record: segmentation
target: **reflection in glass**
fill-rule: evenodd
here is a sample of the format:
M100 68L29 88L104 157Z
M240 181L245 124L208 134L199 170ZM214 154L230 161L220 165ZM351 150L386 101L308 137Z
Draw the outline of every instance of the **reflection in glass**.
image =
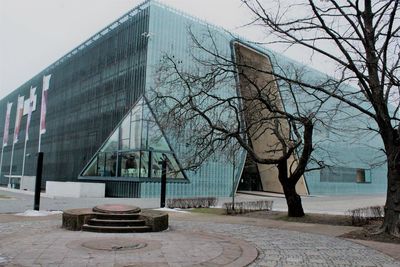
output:
M86 175L89 176L101 176L99 171L98 170L98 159L99 155L98 154L95 158L90 164L87 168L86 171Z
M121 159L121 176L124 177L139 177L139 167L140 153L138 152L123 152L118 154Z
M167 176L168 178L183 179L184 177L177 162L174 157L173 154L165 154L167 157Z
M128 139L122 139L121 142L121 147L120 145L121 150L129 150L130 148L130 140Z
M169 146L164 137L156 122L152 121L148 121L148 133L147 140L148 146L155 150L162 150L166 151L170 150Z
M152 166L152 177L155 178L161 178L162 172L162 163L164 159L164 155L165 155L167 163L167 178L179 179L183 179L184 177L173 155L174 154L164 153L153 153Z
M119 130L118 130L113 133L113 134L107 141L101 150L103 152L110 151L114 151L118 150L118 140Z
M142 121L140 120L136 120L131 122L131 126L130 141L130 149L138 149L140 148L141 132L141 127Z
M130 136L130 115L128 115L124 121L122 123L120 127L121 132L121 136L120 137L122 140L127 139L129 140Z
M102 177L103 176L116 176L117 174L117 156L116 152L112 153L104 153L104 169Z
M149 152L145 151L141 151L140 153L141 157L140 164L140 177L142 177L144 178L149 176Z
M152 177L157 178L161 178L162 172L162 162L163 158L162 153L153 153L152 164Z
M117 161L116 153L114 152L100 152L90 164L86 170L85 172L85 176L102 176L109 177L114 176L116 175Z

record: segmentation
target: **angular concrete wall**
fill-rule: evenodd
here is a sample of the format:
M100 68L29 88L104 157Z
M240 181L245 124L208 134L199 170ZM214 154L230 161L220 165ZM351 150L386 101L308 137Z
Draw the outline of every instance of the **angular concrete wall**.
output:
M278 119L274 121L275 114L270 113L265 107L266 103L261 102L262 98L267 99L277 107L283 110L283 104L279 92L275 77L270 74L272 67L270 60L267 56L240 43L235 43L234 47L239 74L239 89L242 97L244 98L243 105L245 116L246 124L249 129L249 137L252 143L254 150L259 157L270 158L277 158L283 154L280 150L284 149L279 141L279 138L288 139L289 135L289 125L286 119ZM276 166L261 164L257 164L258 170L260 174L263 190L282 193L283 189L278 179L278 171ZM308 193L304 178L303 176L296 186L297 192L304 195ZM296 158L291 156L287 164L295 169L296 163ZM277 135L275 129L277 126L279 130L280 136ZM257 95L264 95L261 98Z

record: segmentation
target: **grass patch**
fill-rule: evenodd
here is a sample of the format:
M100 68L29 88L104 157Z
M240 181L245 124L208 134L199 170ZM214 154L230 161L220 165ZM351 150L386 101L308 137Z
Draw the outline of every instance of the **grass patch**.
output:
M210 214L217 215L226 215L225 210L226 209L218 208L195 208L190 210L190 211L196 213Z
M346 226L350 226L352 225L352 221L350 216L343 215L339 215L317 214L313 214L311 213L307 214L303 217L288 217L285 212L285 214L275 215L277 216L273 219L291 222L310 223L318 224L337 225Z
M1 195L0 193L0 199L11 199L11 197L5 195Z
M257 211L268 211L272 210L273 201L267 200L262 200L260 201L256 201L236 202L227 202L223 204L223 208L226 210L226 214L232 214L230 215L237 214L242 214Z
M273 211L261 211L257 212L253 212L239 216L244 216L254 218L267 219L284 221L291 222L307 223L320 224L334 225L347 226L352 226L352 221L350 216L342 215L335 215L308 213L303 217L288 217L287 212Z
M375 220L370 220L367 225L365 225L361 228L357 230L344 234L340 237L355 239L367 240L374 241L391 243L400 244L400 238L398 237L392 236L386 233L376 234L375 233L375 232L382 223L384 221L381 219L377 219Z
M227 215L225 209L221 208L194 208L189 211L195 213L199 213L216 215L237 216L247 217L252 218L267 219L284 221L291 222L308 223L321 224L334 225L347 226L351 226L352 221L350 216L342 215L313 214L307 214L303 217L288 217L287 212L273 211L259 211L251 212L244 214L233 214Z
M231 216L237 216L251 218L266 219L290 222L306 223L330 225L343 226L352 226L352 217L348 215L334 215L324 214L308 213L303 217L288 217L287 212L275 211L259 211L243 214L227 215L225 209L219 208L196 208L191 210L190 212L207 214ZM394 237L387 234L381 234L377 235L373 233L376 229L382 223L382 219L378 220L373 220L357 230L344 234L340 237L348 238L393 243L400 244L400 238Z

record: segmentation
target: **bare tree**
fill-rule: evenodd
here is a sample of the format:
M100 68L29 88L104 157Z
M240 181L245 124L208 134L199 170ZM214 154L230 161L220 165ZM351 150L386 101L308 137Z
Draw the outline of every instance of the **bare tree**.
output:
M210 30L207 34L208 46L201 42L197 36L191 35L195 46L191 59L195 63L188 66L173 55L165 55L157 71L159 75L157 85L151 98L152 104L163 128L190 145L191 149L185 156L188 160L183 164L187 168L197 168L213 154L229 154L233 146L241 146L255 163L275 166L278 171L278 178L286 198L288 207L288 216L295 217L304 216L301 199L296 190L296 185L303 175L312 159L314 123L318 120L317 113L328 97L324 99L311 96L308 92L308 109L299 104L301 97L298 93L300 85L294 88L292 84L273 75L271 60L265 55L238 43L235 46L236 59L219 52L213 34ZM283 102L292 102L292 112L284 108ZM258 143L263 145L253 145Z
M293 46L299 46L311 50L314 55L318 54L336 64L337 70L335 74L335 79L328 78L322 82L310 82L280 76L283 80L310 88L340 101L354 110L367 116L377 124L370 126L369 130L379 134L383 142L383 149L386 156L388 186L384 220L379 232L387 232L396 236L400 236L400 122L399 114L400 70L400 27L399 0L349 0L345 1L325 0L314 0L292 1L277 1L243 0L244 4L253 12L255 20L250 24L260 26L267 35L273 37L271 43L278 43L282 45ZM346 89L345 83L356 85L357 89Z

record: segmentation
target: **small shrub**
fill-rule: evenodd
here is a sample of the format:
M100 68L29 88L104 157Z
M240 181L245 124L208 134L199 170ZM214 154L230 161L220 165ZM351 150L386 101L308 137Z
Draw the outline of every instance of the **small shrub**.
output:
M372 220L381 219L384 215L384 210L383 206L373 206L369 207L361 208L350 210L347 212L351 218L352 222L352 225L359 226L364 225L368 223Z
M214 197L206 197L204 198L186 198L172 199L168 199L166 205L170 208L179 208L183 209L194 208L208 208L211 206L215 206L218 200Z
M223 206L226 211L226 214L241 214L251 212L253 211L272 210L273 201L268 200L265 200L261 201L241 202L235 202L233 207L233 203L231 202L224 203Z

